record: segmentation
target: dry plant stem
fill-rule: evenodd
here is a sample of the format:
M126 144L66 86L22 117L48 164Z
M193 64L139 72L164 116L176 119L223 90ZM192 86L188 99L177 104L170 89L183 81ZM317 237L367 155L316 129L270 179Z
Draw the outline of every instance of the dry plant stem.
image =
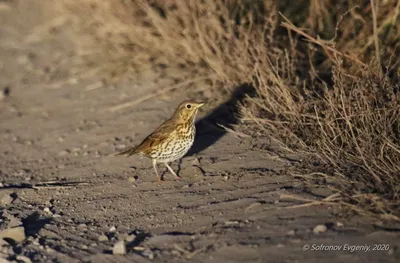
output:
M368 170L373 176L375 179L377 183L381 184L382 182L380 178L378 177L374 171L369 165L365 157L364 156L363 152L361 149L356 137L352 123L350 119L347 115L347 113L345 109L345 104L343 96L343 94L341 94L341 100L343 111L344 117L344 121L345 119L348 128L351 134L351 136L355 145L359 155L363 162L363 163Z
M369 66L353 56L348 55L341 52L327 45L320 40L318 40L309 35L294 25L282 14L280 15L288 22L283 22L281 25L288 29L293 31L303 36L309 40L310 41L322 47L326 50L328 50L337 55L348 58L349 59L366 68Z
M286 209L290 209L306 207L318 205L338 205L337 201L341 201L340 194L336 193L335 193L321 200L315 200L304 198L298 196L292 195L282 194L280 195L280 199L286 199L306 202L308 203L296 205L284 207Z
M379 77L382 78L383 74L381 66L380 54L379 41L377 26L377 8L374 3L374 0L370 0L372 13L373 19L373 29L374 35L375 49L377 62L379 69Z

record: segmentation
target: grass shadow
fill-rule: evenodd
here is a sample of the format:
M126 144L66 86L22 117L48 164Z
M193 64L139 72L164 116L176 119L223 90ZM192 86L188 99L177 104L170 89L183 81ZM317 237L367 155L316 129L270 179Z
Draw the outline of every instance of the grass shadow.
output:
M217 125L221 125L230 128L239 123L239 105L247 96L252 97L256 94L255 88L248 84L242 84L235 89L228 101L214 109L212 112L196 122L196 137L193 145L186 156L193 156L203 151L215 143L225 135L228 132Z

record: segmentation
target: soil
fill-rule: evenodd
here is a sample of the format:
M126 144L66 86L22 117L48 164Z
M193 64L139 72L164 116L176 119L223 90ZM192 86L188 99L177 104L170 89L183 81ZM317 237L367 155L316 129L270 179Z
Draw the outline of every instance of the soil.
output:
M234 105L236 95L220 107L207 106L198 116L198 135L192 151L180 161L171 165L183 178L178 182L160 165L159 170L165 172L165 182L158 184L149 159L138 156L127 158L113 156L115 152L138 143L160 124L169 117L178 103L190 95L181 91L151 97L141 103L117 110L113 107L148 96L174 83L166 70L161 78L159 73L149 70L109 86L99 72L85 78L77 78L80 72L76 66L83 59L75 54L73 40L77 34L69 25L69 21L57 16L50 1L0 1L0 120L0 194L2 210L0 216L0 262L130 262L395 262L399 262L399 228L380 228L373 219L360 216L348 215L335 206L300 206L310 200L318 200L333 194L320 186L304 187L301 181L291 175L291 169L301 157L291 158L278 158L263 150L270 143L256 138L243 137L218 129L215 123L236 124L232 108L226 110L227 104ZM370 246L370 251L349 251L352 246ZM306 200L293 200L287 196L295 196Z

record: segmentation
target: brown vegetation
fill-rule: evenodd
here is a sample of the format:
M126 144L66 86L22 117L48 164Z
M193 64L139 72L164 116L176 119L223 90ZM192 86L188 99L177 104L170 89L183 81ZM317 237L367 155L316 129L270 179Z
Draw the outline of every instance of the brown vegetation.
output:
M228 92L239 85L248 84L256 88L257 96L247 99L242 108L241 124L253 127L251 134L255 136L267 136L289 149L299 151L310 156L299 170L311 172L309 176L302 176L307 183L321 181L340 195L335 200L359 212L371 212L387 218L399 220L400 164L400 96L399 90L400 46L400 1L334 1L330 0L274 1L223 0L183 1L174 0L154 1L135 0L130 1L92 0L79 1L65 0L62 6L75 15L75 25L94 41L77 41L79 54L86 56L89 63L92 57L103 56L103 63L88 66L106 73L110 80L147 67L180 67L183 74L177 77L177 81L201 78L207 79L211 85L209 89L214 93Z

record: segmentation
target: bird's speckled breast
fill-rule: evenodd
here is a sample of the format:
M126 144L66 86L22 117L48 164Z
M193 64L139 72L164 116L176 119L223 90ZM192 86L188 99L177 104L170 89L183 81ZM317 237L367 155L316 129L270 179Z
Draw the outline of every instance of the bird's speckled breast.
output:
M196 131L195 129L195 125L189 125L186 127L182 127L181 131L177 132L176 136L171 138L164 143L158 146L163 148L162 151L157 150L151 153L151 158L155 159L160 162L171 162L181 158L187 153L193 144L195 136Z

